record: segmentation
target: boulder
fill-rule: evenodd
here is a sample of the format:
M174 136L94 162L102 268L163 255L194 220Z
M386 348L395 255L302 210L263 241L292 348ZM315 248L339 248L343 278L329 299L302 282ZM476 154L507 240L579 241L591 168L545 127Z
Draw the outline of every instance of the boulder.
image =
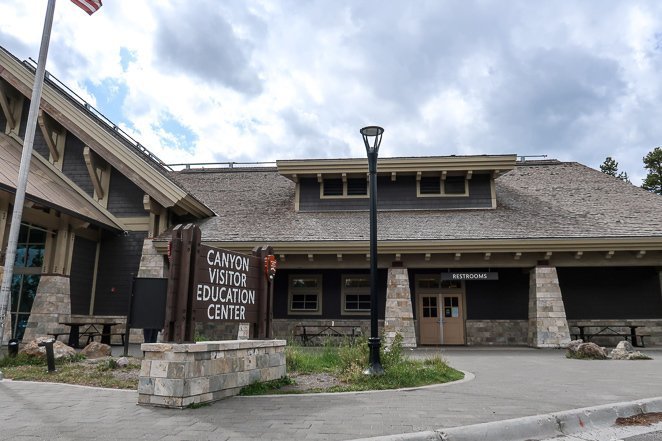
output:
M46 348L38 346L39 343L53 339L49 337L37 337L36 339L27 343L22 345L22 346L18 353L24 353L28 355L46 358ZM59 341L55 341L53 345L54 358L58 359L66 357L71 357L76 355L75 349Z
M590 342L585 343L580 340L576 340L571 342L568 346L567 358L592 359L603 360L608 358L608 354L606 349L597 345L597 344Z
M128 366L129 362L129 361L127 357L121 357L117 359L117 363L118 367L123 368Z
M617 347L611 351L610 357L615 360L649 360L652 358L644 354L639 351L635 351L633 347L630 342L624 340L618 343Z
M87 358L92 359L110 356L111 354L111 348L109 345L98 342L92 341L80 352Z

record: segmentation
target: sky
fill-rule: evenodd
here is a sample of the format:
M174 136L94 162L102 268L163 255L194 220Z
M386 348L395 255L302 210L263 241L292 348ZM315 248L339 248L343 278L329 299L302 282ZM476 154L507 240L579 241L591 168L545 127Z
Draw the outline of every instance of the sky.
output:
M575 161L596 168L610 155L638 186L645 175L642 158L662 141L662 1L592 1L388 0L158 0L103 0L104 6L90 17L68 0L57 1L46 69L167 163L257 162L287 159L366 157L359 129L369 124L385 127L379 157L491 154L543 155L565 161ZM1 0L0 5L0 44L21 59L37 59L47 0Z

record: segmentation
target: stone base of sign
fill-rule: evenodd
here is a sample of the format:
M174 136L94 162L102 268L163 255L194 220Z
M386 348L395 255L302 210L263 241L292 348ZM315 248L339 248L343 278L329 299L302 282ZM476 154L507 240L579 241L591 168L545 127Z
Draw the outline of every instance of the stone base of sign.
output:
M527 345L528 331L528 320L466 320L466 342L468 346L477 345L495 345L510 346Z
M386 345L390 344L398 333L403 337L402 344L403 347L416 347L416 336L414 324L413 313L407 268L401 267L392 267L388 269L388 276L385 309L384 334Z
M183 408L193 404L207 403L238 394L242 388L250 384L278 379L286 375L285 352L286 341L282 340L232 340L203 342L192 344L156 343L142 344L141 348L145 355L141 367L138 389L138 404L174 408Z
M25 331L23 337L23 341L30 341L40 337L45 337L50 333L63 333L68 329L58 323L69 321L71 314L70 287L70 280L68 276L54 275L41 275L35 297Z
M549 266L537 266L530 271L528 340L529 346L538 348L551 347L566 347L571 340L558 278L556 268Z

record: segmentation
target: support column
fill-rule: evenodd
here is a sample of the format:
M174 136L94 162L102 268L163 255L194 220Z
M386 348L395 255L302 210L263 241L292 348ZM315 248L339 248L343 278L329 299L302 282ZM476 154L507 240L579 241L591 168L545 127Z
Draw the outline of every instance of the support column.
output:
M388 270L388 276L385 311L385 322L384 327L385 343L389 346L398 332L403 338L402 347L416 347L416 340L410 289L407 268L399 267L390 267Z
M26 342L34 340L38 337L43 337L50 333L56 332L60 333L64 333L64 326L58 324L58 322L69 321L71 316L70 285L70 280L68 276L58 275L41 275L39 283L26 328L23 337L23 341Z
M529 321L528 340L529 346L538 348L551 347L565 347L570 341L570 335L556 269L550 266L535 266L530 273L529 310Z
M139 269L137 277L156 278L160 278L167 277L166 268L165 256L158 253L153 244L153 239L149 238L145 238L143 245Z

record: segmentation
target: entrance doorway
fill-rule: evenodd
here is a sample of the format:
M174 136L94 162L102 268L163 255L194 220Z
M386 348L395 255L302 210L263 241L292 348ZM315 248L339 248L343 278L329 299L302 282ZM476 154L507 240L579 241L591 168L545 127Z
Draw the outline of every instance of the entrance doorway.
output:
M463 286L459 284L455 287L449 288L440 287L431 292L430 288L424 289L417 293L418 317L420 344L425 345L461 345L465 344L464 293Z

